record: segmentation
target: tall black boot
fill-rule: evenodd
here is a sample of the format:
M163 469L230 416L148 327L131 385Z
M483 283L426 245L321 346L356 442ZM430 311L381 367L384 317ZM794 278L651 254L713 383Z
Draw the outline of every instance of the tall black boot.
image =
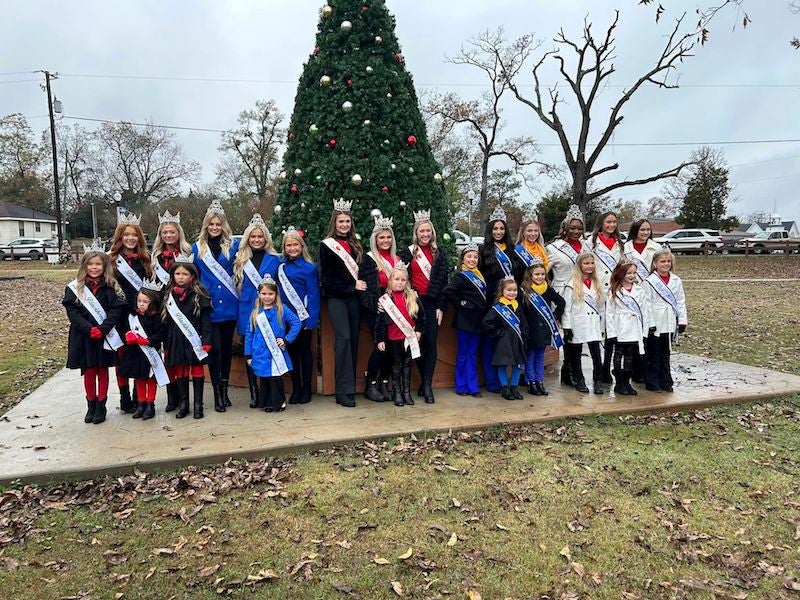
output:
M402 391L402 364L393 364L392 369L392 381L393 385L392 398L395 406L404 406L404 401Z
M392 401L392 395L391 390L389 384L389 377L384 377L383 374L378 382L378 389L379 393L383 396L383 401Z
M365 386L365 398L374 402L383 402L384 400L383 396L378 389L377 384L377 377L376 375L365 372L366 383Z
M581 356L581 347L570 348L570 376L574 384L575 389L583 393L588 393L589 391L582 371Z
M186 417L189 412L189 378L178 378L175 383L178 400L178 408L176 412L175 417L179 419Z
M106 409L106 404L107 398L97 399L92 422L94 424L99 424L105 421L107 412Z
M411 361L410 357L406 357L403 364L401 380L402 388L402 396L404 404L409 405L414 405L414 401L411 392Z
M120 396L120 408L121 412L125 413L130 414L135 412L135 406L132 400L129 385L119 386Z
M435 400L432 388L432 379L427 376L423 379L422 390L425 403L430 404L434 403Z
M257 376L254 373L250 365L246 365L246 370L250 396L250 400L249 407L253 409L258 408L259 400L259 396Z
M562 366L560 372L561 384L566 386L575 387L575 382L571 372L571 357L569 349L565 343L564 348L564 356Z
M624 376L621 370L615 369L613 374L615 379L615 384L613 390L616 395L629 395L628 390L624 383Z
M625 371L623 375L623 383L629 395L639 395L636 389L631 386L631 380L632 372Z
M165 409L166 412L171 412L175 410L178 406L178 397L176 391L175 382L171 382L166 386L167 396L167 403Z
M203 405L204 379L193 379L193 418L198 419L203 418Z
M223 378L220 382L220 393L224 406L227 407L233 406L232 405L228 395L229 380Z
M616 338L612 338L605 341L604 355L602 367L602 373L600 378L602 382L609 384L614 382L611 373L611 368L615 344L616 346Z
M226 412L226 407L221 392L221 382L215 385L212 380L212 388L214 396L214 407L216 412Z
M88 424L93 422L94 415L97 403L97 400L87 400L87 412L83 421Z

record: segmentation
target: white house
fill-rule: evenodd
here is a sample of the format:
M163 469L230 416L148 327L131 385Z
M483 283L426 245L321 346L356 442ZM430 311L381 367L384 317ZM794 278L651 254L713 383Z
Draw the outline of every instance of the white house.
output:
M737 233L741 233L746 236L753 236L759 233L770 231L787 231L790 238L800 238L800 224L796 221L783 221L780 215L769 215L769 220L750 223L741 223L737 229Z
M6 244L15 239L23 237L48 239L57 237L56 217L30 208L26 208L0 199L0 244Z

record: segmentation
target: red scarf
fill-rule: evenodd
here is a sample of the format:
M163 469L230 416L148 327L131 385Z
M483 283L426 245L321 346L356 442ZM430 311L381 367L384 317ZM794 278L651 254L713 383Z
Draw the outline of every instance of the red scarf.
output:
M659 276L661 279L665 284L669 284L669 282L671 277L669 273L665 276L663 276L659 274Z
M576 253L580 254L581 253L583 249L583 245L581 241L579 240L573 240L567 239L566 242L574 249Z
M163 262L163 268L168 271L174 263L176 257L180 254L180 250L176 248L177 249L162 249L161 255Z
M647 242L641 243L637 242L633 242L633 246L636 252L640 254L643 252L647 245Z
M93 295L96 295L103 282L102 276L93 278L87 276L84 282L85 286L89 288Z
M416 290L419 296L425 296L430 282L421 269L414 256L409 266L411 281L411 285L414 290ZM432 250L429 245L419 247L422 252L430 263L433 264L433 257Z
M129 266L134 267L135 262L139 261L139 255L136 251L128 253L124 251L120 255L125 259Z
M186 301L188 293L188 287L184 287L176 285L172 287L172 292L175 296L178 301L182 303Z
M592 279L590 278L584 278L583 281L585 285L587 288L591 288L592 286Z
M411 318L405 300L404 293L392 291L390 294L392 300L406 320L411 324L412 328L415 328L415 320ZM405 336L397 325L396 326L391 319L387 328L387 335L388 339L397 341L405 339Z
M616 242L616 237L607 237L604 233L600 232L597 237L609 251L613 248Z

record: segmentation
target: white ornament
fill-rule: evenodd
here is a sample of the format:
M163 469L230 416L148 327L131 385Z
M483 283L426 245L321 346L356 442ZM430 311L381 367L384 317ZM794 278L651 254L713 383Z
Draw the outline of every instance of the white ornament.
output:
M414 172L414 168L410 166L408 169L408 173L411 174L415 173Z
M302 170L300 168L296 168L294 171L294 173L297 177L298 176L302 174Z
M404 201L400 201L399 204L400 207L404 208L406 206L406 202Z
M387 93L386 96L387 99L391 99L392 98L392 94L391 93Z
M275 214L279 214L282 210L282 209L281 205L275 205L274 208L274 212Z
M287 176L287 174L285 170L280 172L278 178L280 182L282 182L286 180Z
M372 74L374 71L373 67L369 66L368 65L365 69L366 73L368 74Z
M306 206L304 202L302 202L300 206L304 209L305 207Z
M375 36L374 40L376 44L382 44L383 40L384 39L380 36Z
M328 86L332 83L331 77L327 75L323 75L320 79L320 84L324 86Z
M351 178L351 182L354 186L358 187L362 184L363 180L362 176L359 174L354 174Z
M321 13L323 17L327 18L331 16L332 15L333 9L330 5L326 4L321 7Z
M353 109L353 104L349 101L345 101L341 106L342 110L345 112L349 112Z
M439 184L442 183L443 178L441 174L442 173L435 173L433 177L435 183Z
M348 33L352 30L352 23L346 20L341 23L340 27L341 31Z
M316 124L311 124L309 128L309 133L314 134L318 132L318 128Z
M444 240L446 241L450 241L451 237L449 233L445 232L443 235Z
M363 121L363 125L366 126L370 126L371 124L371 120L367 119Z
M392 163L390 166L391 170L396 170L396 164Z

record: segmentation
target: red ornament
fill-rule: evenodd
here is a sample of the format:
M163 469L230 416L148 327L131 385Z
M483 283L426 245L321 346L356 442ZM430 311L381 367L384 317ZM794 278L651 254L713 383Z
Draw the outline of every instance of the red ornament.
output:
M362 7L362 11L366 11L370 8L366 5L363 5Z
M288 139L291 141L295 140L296 136L294 132L290 132L288 135Z
M317 45L314 49L313 53L316 55L319 54L320 50L320 47L318 46Z
M407 144L412 147L416 145L417 141L416 137L413 135L409 135L407 138Z
M337 140L335 139L330 139L328 143L328 145L331 149L335 149L337 144Z
M383 185L382 187L382 191L385 193L387 193L391 190L390 189L388 185Z
M296 184L292 184L290 188L290 193L296 196L297 195L299 194L299 190Z
M347 85L352 85L353 81L352 79L347 79L346 82Z

